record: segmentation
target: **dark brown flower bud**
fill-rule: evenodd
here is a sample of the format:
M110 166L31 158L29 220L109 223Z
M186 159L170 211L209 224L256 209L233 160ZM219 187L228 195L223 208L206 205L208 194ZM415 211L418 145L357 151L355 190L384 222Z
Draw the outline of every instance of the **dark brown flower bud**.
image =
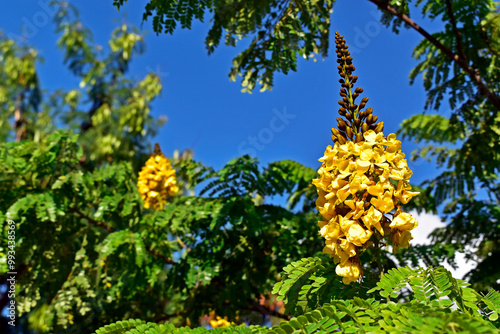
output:
M346 130L347 137L350 139L352 139L354 134L353 133L352 129L348 127Z
M383 122L379 122L376 127L374 131L377 133L382 132L384 127L384 123Z
M364 108L368 100L367 96L366 98L365 96L360 103L360 107L358 108L362 109Z
M355 137L355 142L358 143L362 142L363 140L363 136L359 133L357 133Z
M361 127L362 132L366 132L370 129L369 128L367 123L363 123L361 126Z
M340 134L337 138L338 142L341 144L345 144L347 140L346 139L346 138L341 135Z

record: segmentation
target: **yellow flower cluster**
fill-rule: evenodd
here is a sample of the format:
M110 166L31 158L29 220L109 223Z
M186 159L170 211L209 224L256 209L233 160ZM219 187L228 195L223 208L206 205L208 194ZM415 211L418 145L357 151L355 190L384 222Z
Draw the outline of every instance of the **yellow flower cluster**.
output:
M419 192L410 192L409 178L413 174L407 165L404 153L401 152L401 143L396 138L395 134L391 134L386 137L382 133L369 130L363 133L363 140L358 142L348 141L342 144L338 140L333 146L328 146L323 157L319 161L323 162L318 172L320 177L312 181L318 190L317 208L325 221L319 221L320 233L326 240L324 252L333 255L337 264L336 273L343 278L344 285L359 280L363 272L359 257L360 251L372 244L370 239L374 233L381 238L388 236L396 251L398 247L407 248L412 237L410 231L418 225L416 219L401 210L401 203L405 204ZM385 215L392 215L391 219Z
M232 322L230 323L227 319L227 317L222 318L219 316L217 316L216 319L214 319L210 320L210 324L212 328L224 327L232 325L234 325L236 324Z
M147 209L152 206L157 210L162 208L166 203L167 197L173 196L179 189L176 184L175 170L172 167L168 159L163 154L160 149L158 144L155 145L155 153L149 158L139 174L138 185L139 192L144 202L144 207Z

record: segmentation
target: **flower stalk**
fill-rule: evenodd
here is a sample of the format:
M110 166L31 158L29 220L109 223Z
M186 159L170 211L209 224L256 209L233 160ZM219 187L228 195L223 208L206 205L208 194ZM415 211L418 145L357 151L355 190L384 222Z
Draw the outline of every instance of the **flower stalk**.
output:
M344 285L361 279L364 270L358 255L370 248L374 248L380 273L384 270L380 257L380 249L391 243L394 253L400 248L407 248L412 237L410 231L419 224L410 214L404 213L401 206L419 193L410 191L409 179L412 173L401 150L401 142L397 140L395 134L383 135L383 122L378 122L378 117L373 115L373 108L364 109L369 99L365 97L356 105L357 99L364 90L359 87L353 88L359 77L353 75L355 68L344 38L336 32L336 46L341 98L337 121L337 127L332 129L333 146L328 146L323 157L318 160L323 163L318 172L319 176L312 182L317 188L318 196L316 206L323 218L319 223L320 233L325 239L324 252L333 256L337 264L336 273L343 278Z

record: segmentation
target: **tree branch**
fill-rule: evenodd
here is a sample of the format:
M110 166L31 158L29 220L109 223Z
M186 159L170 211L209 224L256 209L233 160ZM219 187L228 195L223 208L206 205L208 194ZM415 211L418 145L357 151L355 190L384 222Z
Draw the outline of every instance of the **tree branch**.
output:
M23 90L20 94L16 99L16 106L14 112L14 129L16 133L16 142L19 142L23 140L26 136L26 117L24 113L23 107L25 91Z
M455 62L464 70L465 70L476 84L480 92L485 95L488 100L500 111L500 98L493 92L489 89L482 79L477 70L468 65L465 59L454 53L435 38L406 15L397 11L395 8L380 0L369 0L381 9L389 12L410 26L426 38L431 43L446 55L450 60Z
M81 217L85 219L95 226L100 227L105 229L109 232L111 233L116 231L117 230L113 228L102 222L97 221L87 215L81 211L77 208L73 207L68 207L69 210L76 213ZM178 263L169 258L164 255L161 254L147 246L145 248L148 252L156 257L160 258L168 264L176 264Z
M446 0L447 11L452 27L455 37L457 44L457 49L459 54L465 62L467 62L467 58L465 54L461 38L461 34L458 30L455 17L453 13L452 7L451 0Z
M76 213L81 217L86 219L88 221L94 225L98 227L101 227L105 229L109 232L111 233L116 231L115 229L109 226L102 222L97 221L87 215L79 210L78 208L70 207L68 207L69 210Z

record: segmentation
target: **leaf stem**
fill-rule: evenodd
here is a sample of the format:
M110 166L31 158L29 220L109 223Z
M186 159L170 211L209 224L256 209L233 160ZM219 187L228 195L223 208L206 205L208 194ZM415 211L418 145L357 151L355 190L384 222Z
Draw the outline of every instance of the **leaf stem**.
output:
M379 240L378 231L376 231L375 234L374 248L375 248L376 257L379 273L379 280L384 272L384 270L383 265L381 259L380 247Z

